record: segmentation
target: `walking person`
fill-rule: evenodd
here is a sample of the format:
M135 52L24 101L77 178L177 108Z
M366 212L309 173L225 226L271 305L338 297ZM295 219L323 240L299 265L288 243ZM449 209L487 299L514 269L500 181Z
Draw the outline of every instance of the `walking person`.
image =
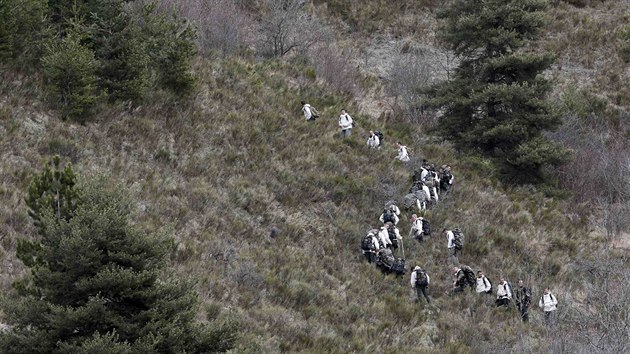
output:
M424 240L423 223L423 218L419 218L416 214L412 214L411 219L410 217L411 224L411 228L409 234L411 238L415 239L419 242L423 242Z
M411 280L410 278L411 287L416 289L417 298L416 302L421 302L421 295L425 298L428 304L432 303L428 295L427 289L430 283L430 278L426 271L420 267L416 266L411 274Z
M454 177L451 171L451 167L448 165L446 165L442 167L440 175L441 175L440 182L440 189L444 192L445 196L450 190L452 186L454 179Z
M368 263L376 262L376 253L380 247L379 242L377 237L379 229L372 229L366 234L362 240L361 245L361 249L368 262Z
M449 261L454 264L458 264L459 262L457 254L458 252L458 248L456 244L454 232L450 230L444 229L443 232L445 235L447 239L447 246L449 253Z
M546 325L549 326L553 325L554 321L554 312L556 311L558 302L555 296L551 293L549 288L545 288L544 293L539 301L539 307L543 310L544 314L544 320Z
M504 278L500 278L500 282L497 286L497 293L496 306L498 307L503 306L509 309L509 305L512 298L512 290L508 282Z
M389 232L388 230L391 225L394 225L390 222L386 222L380 229L378 233L378 237L380 244L380 249L384 248L388 248L392 246L392 242L389 236Z
M313 121L320 116L316 109L309 104L304 102L305 101L301 101L302 107L302 111L307 121Z
M409 162L410 160L410 158L408 154L407 147L398 142L397 141L396 146L398 150L398 154L395 158L403 162Z
M481 270L477 272L476 285L476 293L481 294L485 293L486 294L490 294L492 291L492 285L490 281L484 274Z
M393 225L397 225L399 221L400 210L396 205L392 203L393 204L386 205L380 217L379 216L379 220L383 223L391 222Z
M370 134L368 139L367 141L367 145L372 148L376 149L379 148L380 144L380 140L377 134L376 134L372 131L370 131L369 134Z
M518 283L518 287L515 293L515 299L516 305L523 322L528 322L529 319L528 310L531 303L531 290L525 286L522 278Z
M341 137L344 138L348 137L351 135L351 131L353 126L353 121L351 117L345 110L346 109L342 109L341 114L339 118L339 123L338 123L341 129Z
M451 291L451 295L464 291L467 286L473 289L476 283L475 276L474 272L471 267L466 265L462 265L461 267L453 267L452 270L453 283L453 287Z

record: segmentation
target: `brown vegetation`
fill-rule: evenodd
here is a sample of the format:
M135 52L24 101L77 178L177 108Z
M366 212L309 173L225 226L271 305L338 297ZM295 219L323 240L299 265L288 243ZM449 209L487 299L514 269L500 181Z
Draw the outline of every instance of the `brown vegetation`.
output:
M356 112L355 95L364 92L346 58L351 51L324 49L311 56L316 65L293 59L260 62L230 57L252 43L236 28L228 28L233 16L248 23L250 14L230 12L229 1L216 1L218 7L197 9L193 1L187 11L198 14L209 12L201 44L227 58L218 61L199 58L195 68L199 90L189 102L180 103L157 91L145 104L132 110L110 105L84 126L62 121L44 107L39 80L6 70L0 75L0 194L4 202L0 208L0 284L5 291L24 268L15 258L16 241L34 232L23 201L30 178L52 154L59 154L86 178L102 173L125 184L137 202L136 223L147 231L174 230L177 246L170 259L179 276L197 276L204 309L201 319L227 314L241 323L238 352L322 351L327 352L497 352L600 351L624 349L622 306L629 299L623 271L629 264L622 251L607 249L607 239L590 232L599 224L617 236L626 228L627 202L628 165L625 140L592 139L627 126L604 124L604 128L589 126L604 116L572 107L558 139L574 149L577 159L558 174L563 186L575 192L576 199L547 195L533 187L508 187L496 182L496 172L486 160L459 155L448 143L427 138L411 123L399 120L386 126L379 120ZM383 275L359 258L359 241L364 232L376 225L383 201L402 197L409 186L411 169L396 162L393 143L399 140L408 145L415 164L425 157L438 163L450 163L456 177L454 191L436 208L426 213L435 233L423 246L404 238L408 265L422 264L431 276L435 308L412 303L407 280ZM587 11L559 2L553 12L560 22L543 45L565 55L556 72L560 96L572 94L567 83L604 81L588 87L622 108L617 117L625 117L623 98L616 99L628 86L607 42L600 39L614 32L609 21L579 34L570 28L584 20ZM451 283L445 241L437 231L457 225L466 233L466 246L459 260L485 272L496 284L500 275L515 283L520 277L533 287L534 304L545 286L550 286L560 301L560 328L549 331L542 327L542 314L532 307L530 325L521 324L514 311L508 314L486 305L472 293L453 298L446 295ZM328 13L339 13L350 26L382 26L400 9L365 0L366 9L381 9L368 16L367 10L343 10L344 1L328 2ZM345 107L358 123L351 138L343 141L338 138L336 116ZM365 147L366 131L380 129L386 135L386 147L377 151ZM308 125L300 114L300 100L308 101L320 110L322 118ZM590 42L611 51L601 57L612 60L602 65L583 51ZM586 3L618 22L618 9L613 1ZM607 214L589 213L597 206L589 193L593 181L602 182L602 188L595 188ZM428 1L402 9L434 8L442 2ZM399 227L406 237L409 213L405 212ZM590 61L596 69L572 70L577 64L588 66ZM595 258L601 248L611 259ZM605 147L606 155L594 155L594 151ZM607 276L606 267L620 270ZM572 128L585 125L586 133ZM587 326L595 317L597 326Z

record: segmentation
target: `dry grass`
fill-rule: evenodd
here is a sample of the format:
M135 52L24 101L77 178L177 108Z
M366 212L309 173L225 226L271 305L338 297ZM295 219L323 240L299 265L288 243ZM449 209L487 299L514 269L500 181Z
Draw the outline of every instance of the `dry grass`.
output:
M199 93L190 103L176 103L160 92L134 111L108 106L88 125L66 124L45 109L38 80L3 71L0 78L0 194L4 202L0 208L0 281L3 290L25 270L15 258L16 239L33 233L23 200L30 177L53 154L61 154L85 178L104 173L125 184L138 202L136 222L148 230L173 231L177 244L171 260L177 274L197 276L205 311L199 317L232 316L240 320L242 336L237 352L454 352L549 352L549 334L540 326L542 314L532 309L532 324L523 326L514 314L504 314L471 294L449 298L450 266L446 261L446 241L438 233L444 227L460 226L466 235L466 247L459 260L485 272L495 284L502 275L515 283L520 276L533 286L535 299L548 284L562 302L579 288L572 280L572 262L602 246L603 239L588 237L588 220L578 217L572 204L530 189L499 186L487 161L461 156L448 145L424 138L410 123L387 124L359 114L349 97L319 85L311 67L274 61L256 64L235 59L197 62L196 71L201 80ZM407 280L383 275L362 260L357 250L362 233L376 225L383 201L403 196L410 184L410 168L393 161L397 139L408 145L416 163L424 157L439 163L451 163L456 175L456 189L439 207L426 213L435 234L423 245L404 239L408 265L423 264L431 274L434 307L413 304ZM560 94L568 88L585 86L618 105L627 105L627 69L624 73L615 37L624 20L622 1L590 2L589 8L579 8L560 2L553 8L553 24L542 46L559 54L561 65L553 72ZM438 6L438 1L427 1L405 8L408 15L390 23L393 7L382 7L378 1L365 8L379 10L370 14L356 10L344 14L359 27L392 24L402 37L413 33L413 12ZM339 110L345 106L358 124L350 140L339 140L336 122ZM385 131L387 147L377 152L365 147L366 132L372 128ZM321 119L309 125L300 113L300 100L308 101L322 112ZM401 220L401 234L407 236L409 212ZM342 2L328 2L327 11L335 12ZM280 230L278 238L269 237L273 226ZM418 33L433 33L432 29L419 28Z
M15 257L16 239L33 232L22 200L30 177L53 152L63 154L85 178L104 173L125 184L138 202L137 223L148 230L173 230L177 244L172 260L175 271L183 276L192 275L200 279L199 288L209 318L221 314L237 317L243 326L238 352L318 351L329 352L417 352L422 350L460 352L498 350L508 343L526 351L545 348L536 313L531 326L522 326L514 317L477 303L472 293L453 300L446 295L450 282L444 239L437 233L443 227L460 226L467 235L467 246L459 260L487 272L495 284L501 274L514 281L521 276L533 284L536 295L543 284L552 284L561 292L569 260L588 246L583 225L572 223L565 213L566 204L523 189L505 189L486 176L483 161L459 157L449 146L416 138L409 124L381 126L370 117L355 115L358 126L349 140L340 140L336 125L337 112L344 106L353 114L353 105L311 81L308 68L274 61L258 64L235 60L215 62L199 61L200 93L190 102L182 106L157 93L150 104L130 112L111 106L86 126L69 124L43 112L35 84L27 80L18 86L7 73L1 80L1 193L5 202L0 209L2 284L5 289L24 270ZM407 280L383 275L360 258L358 243L365 230L376 225L383 201L402 197L409 185L410 169L394 161L396 140L407 142L417 161L424 156L436 162L451 162L457 177L455 190L444 203L427 214L436 234L423 245L404 240L408 265L423 264L432 275L434 308L411 303ZM387 143L383 150L373 151L364 146L367 129L384 129ZM324 113L319 121L308 125L300 114L300 99L308 101ZM409 212L401 220L401 232L407 236ZM281 230L277 238L269 237L272 226ZM497 337L496 328L511 328ZM475 304L472 317L469 303Z

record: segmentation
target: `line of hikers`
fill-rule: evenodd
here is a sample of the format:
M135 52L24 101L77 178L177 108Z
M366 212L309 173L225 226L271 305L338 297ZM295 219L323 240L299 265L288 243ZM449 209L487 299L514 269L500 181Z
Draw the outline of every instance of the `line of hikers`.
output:
M395 201L387 202L379 220L383 225L378 229L370 229L361 241L361 250L369 263L373 263L386 274L393 273L401 276L406 273L403 240L397 225L400 220L400 210ZM403 197L403 205L408 211L417 208L418 212L423 213L430 207L438 204L442 193L445 197L453 187L454 178L449 165L442 165L439 170L425 159L422 163L421 168L413 173L413 182L408 194ZM514 302L515 306L524 322L528 322L531 299L531 289L525 286L523 280L519 279L518 288L514 292L510 282L501 277L496 289L495 303L497 307L511 308L510 304ZM479 270L476 275L470 266L453 267L453 286L451 290L451 297L469 287L478 294L493 294L492 282ZM415 289L418 303L424 297L427 303L431 302L428 291L430 277L422 267L416 265L411 273L410 284ZM464 247L464 233L458 228L441 230L447 239L448 259L454 264L459 264L458 254ZM411 225L409 237L421 242L432 233L429 221L413 213L410 218ZM559 301L546 287L538 305L543 310L545 323L549 326L553 321L553 314ZM352 118L343 108L340 113L338 124L341 130L341 138L348 138L355 123ZM371 148L380 149L385 138L381 131L370 131L366 144ZM313 121L320 116L315 108L302 101L302 110L307 121ZM396 146L398 150L397 159L403 162L410 162L408 148L397 141ZM402 259L393 255L400 248L402 252Z
M380 229L371 229L363 238L361 244L362 251L369 263L374 263L385 273L392 273L399 275L405 275L405 263L403 241L397 226L400 220L400 210L393 201L386 203L385 208L379 218L383 225ZM510 308L513 301L524 323L529 320L529 309L531 302L531 289L525 286L522 280L519 280L519 287L514 292L511 284L501 277L496 289L496 305ZM479 294L493 294L493 287L491 282L480 270L475 277L474 271L469 266L453 267L453 286L451 290L451 296L461 292L468 286ZM431 281L427 271L419 266L415 266L411 274L410 285L415 289L418 303L423 298L429 303L431 302L428 289ZM447 240L448 260L454 264L459 264L458 254L464 247L464 234L459 228L445 229L441 231ZM410 218L411 227L408 236L422 243L426 237L431 235L431 229L429 221L413 213ZM556 309L557 298L546 289L539 301L539 305L544 311L545 323L549 325L553 322L553 314ZM396 258L393 253L401 248L403 258Z
M388 202L379 219L383 225L378 229L372 229L368 231L361 241L361 249L363 254L369 263L373 263L385 273L393 273L399 275L405 274L405 268L404 247L403 240L397 225L399 222L400 209L392 202ZM414 214L410 217L411 227L408 236L421 242L425 236L430 236L431 231L429 221ZM402 253L402 257L395 257L394 252L398 253L399 248Z
M495 303L497 307L511 308L512 302L518 311L524 323L529 321L529 309L532 299L531 288L525 286L523 280L519 278L518 285L515 291L512 284L503 277L500 278L496 288L496 296ZM453 285L451 295L458 293L464 292L465 288L469 287L478 294L493 294L493 283L487 278L483 272L479 270L476 275L472 268L466 265L453 268ZM550 292L549 288L545 288L543 293L539 299L539 307L543 310L545 323L548 325L552 325L554 311L556 311L558 302L556 297Z
M454 178L450 165L442 165L440 169L436 169L435 164L430 163L424 159L420 169L414 172L412 185L409 190L408 194L404 196L403 201L406 208L410 209L414 204L421 212L426 210L430 206L437 205L440 199L440 195L447 195L453 186Z
M395 201L388 201L378 220L383 224L379 229L372 229L368 231L361 241L361 249L368 262L376 264L383 272L401 275L405 273L404 245L398 227L401 212ZM449 166L445 165L437 173L434 165L424 159L420 169L414 173L411 192L403 197L403 205L408 210L418 209L419 213L424 213L429 205L435 205L439 199L439 192L448 193L452 186L454 179ZM421 242L431 234L430 222L423 217L413 213L410 219L411 227L409 231L409 237ZM402 252L402 258L395 257L393 253L400 248ZM380 137L371 132L377 141ZM463 234L459 246L463 246Z
M341 109L338 124L341 131L341 137L345 138L349 137L354 126L354 122L352 118L345 109ZM383 144L384 134L379 131L370 131L367 141L367 145L372 148L380 149ZM301 100L302 111L307 121L311 122L316 120L320 115L316 108L309 104ZM395 158L403 162L409 162L410 160L407 147L398 142L397 141L396 146L398 154Z

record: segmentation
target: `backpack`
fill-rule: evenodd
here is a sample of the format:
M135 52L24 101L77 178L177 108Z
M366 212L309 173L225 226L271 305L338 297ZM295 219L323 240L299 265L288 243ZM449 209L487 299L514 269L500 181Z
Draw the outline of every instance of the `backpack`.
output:
M476 284L476 279L474 271L468 266L465 265L461 267L461 269L464 273L465 278L467 283L471 286L475 286Z
M423 271L415 271L416 275L415 285L421 287L428 286L428 279L426 273Z
M491 294L493 291L493 287L492 282L488 278L484 276L484 279L487 280L488 283L490 287L486 292L486 293Z
M523 287L522 293L522 297L520 300L525 306L529 306L531 303L531 292L529 288L525 287Z
M463 248L464 242L464 236L462 232L458 229L456 229L452 231L454 235L454 238L453 243L455 247L455 249L460 250Z
M431 231L429 222L425 219L423 219L422 222L422 231L424 235L429 236L431 235Z
M319 118L320 114L319 113L315 108L316 107L310 106L311 113L314 118Z
M392 226L388 229L388 233L391 243L392 241L392 247L394 248L398 248L398 240L395 233L395 228L396 227Z
M383 143L383 133L380 131L374 131L374 133L377 137L378 135L379 141L379 145L382 145Z
M441 180L445 182L444 183L448 184L449 181L452 177L452 175L450 171L444 171L442 175L442 176Z
M388 207L383 210L383 223L390 222L393 224L395 221L394 213L392 209Z
M405 195L403 199L403 204L406 209L411 209L415 206L416 202L417 198L418 199L416 195L412 193L408 193L410 194Z
M429 174L425 180L424 182L427 187L431 188L435 187L435 180L431 174Z
M373 234L371 233L367 233L369 234L365 235L361 242L361 249L365 251L368 251L373 250L373 244L372 240Z
M420 187L413 193L416 197L416 198L422 202L426 202L429 201L425 192L422 188L422 186L418 186Z
M399 258L397 259L396 259L391 267L391 271L397 275L404 275L405 273L405 260L400 258Z

